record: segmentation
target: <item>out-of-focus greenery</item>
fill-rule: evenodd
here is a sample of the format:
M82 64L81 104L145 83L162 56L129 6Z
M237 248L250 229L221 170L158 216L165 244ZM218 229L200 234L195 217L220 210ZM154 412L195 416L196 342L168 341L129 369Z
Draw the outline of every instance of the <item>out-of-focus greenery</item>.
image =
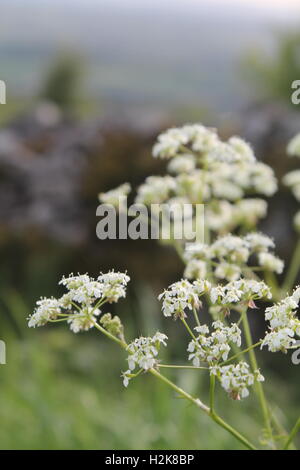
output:
M44 83L40 95L42 99L52 102L59 106L64 111L69 113L73 111L79 96L80 89L79 85L82 68L79 59L73 55L65 54L56 59L52 64Z
M240 448L239 444L227 433L216 425L204 414L178 397L163 384L148 374L134 381L125 390L119 373L126 368L125 353L96 331L75 335L63 327L52 326L38 330L29 330L26 325L28 308L17 293L3 293L1 297L2 334L7 343L7 364L0 367L0 449L225 449ZM256 405L253 392L250 398L241 402L233 402L218 388L217 403L221 414L230 422L234 422L242 432L247 432L255 442L259 439L260 425L259 409ZM176 371L166 374L193 394L207 401L207 376L193 371ZM291 396L289 383L272 378L274 388L267 391L278 401L287 408L291 426L296 415L296 397ZM136 334L127 304L118 314L129 319L129 336ZM158 320L143 318L143 322L153 331ZM185 350L187 338L179 339L184 344L175 346ZM149 301L144 312L148 315ZM172 324L175 331L180 324Z
M291 102L292 89L291 88L292 82L300 77L300 33L298 32L281 33L276 36L276 46L272 54L268 54L260 50L254 50L246 56L242 63L244 74L248 80L249 86L254 87L260 98L267 99L274 99L278 101L282 101L289 105L292 105L294 109L298 109Z

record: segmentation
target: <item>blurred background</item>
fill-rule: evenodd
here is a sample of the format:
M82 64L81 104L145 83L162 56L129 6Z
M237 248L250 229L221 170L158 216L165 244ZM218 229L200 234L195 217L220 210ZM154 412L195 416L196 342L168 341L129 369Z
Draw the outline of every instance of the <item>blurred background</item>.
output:
M57 283L63 274L88 271L92 275L108 269L127 270L132 279L127 300L119 303L115 311L128 325L127 337L169 330L170 348L168 360L179 360L185 352L187 339L176 323L164 323L155 297L163 288L181 276L182 266L172 249L147 241L121 241L101 242L95 237L97 194L127 181L138 185L148 175L163 172L163 165L151 158L151 147L156 135L164 128L189 122L199 122L219 128L223 137L238 133L253 144L258 158L274 167L278 178L296 165L285 157L285 146L289 138L300 131L300 106L291 105L291 83L300 77L300 6L297 0L59 0L1 0L0 77L7 85L7 105L0 105L0 338L7 343L7 365L0 367L0 449L223 449L237 447L228 435L148 376L136 381L125 391L119 373L126 368L123 354L96 333L74 335L64 327L28 331L26 320L39 296L61 295ZM284 426L291 427L299 409L299 369L292 365L289 356L263 354L268 393L279 405L275 413ZM289 192L282 188L270 204L270 213L260 228L276 238L279 256L289 260L295 240L291 220L296 204ZM231 402L219 392L219 406L225 417L256 438L260 427L260 414L252 398L241 403ZM192 392L206 398L207 382L199 375L186 372L173 378ZM260 311L252 320L254 333L259 335L265 328ZM287 409L287 419L283 418L281 408Z

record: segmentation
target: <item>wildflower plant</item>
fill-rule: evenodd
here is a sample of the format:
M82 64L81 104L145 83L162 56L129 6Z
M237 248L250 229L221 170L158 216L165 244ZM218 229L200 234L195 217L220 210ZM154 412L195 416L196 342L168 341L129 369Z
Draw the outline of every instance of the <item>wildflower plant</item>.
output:
M255 449L259 446L288 449L294 446L293 440L300 428L300 417L290 432L283 430L266 395L263 384L265 379L259 367L256 352L264 348L271 353L285 353L295 348L300 337L300 321L297 315L300 298L300 287L294 286L300 267L300 241L297 246L290 266L284 271L284 262L277 256L274 240L257 230L258 223L267 213L267 202L261 197L273 195L277 189L277 182L273 171L269 166L257 161L251 146L238 136L223 142L215 130L199 125L188 125L168 130L159 136L153 148L153 156L167 161L167 176L150 176L136 191L136 202L148 205L160 203L171 205L174 200L192 204L206 204L206 238L202 243L170 240L184 264L183 278L172 284L158 296L163 315L182 324L186 331L186 357L178 364L164 364L160 358L160 350L168 346L168 337L161 331L147 337L140 337L127 342L123 323L119 317L102 310L109 304L117 302L126 296L126 288L130 279L127 274L112 271L93 279L86 274L64 277L59 283L68 290L62 297L38 300L36 310L29 318L29 326L34 327L56 322L66 322L74 333L94 328L124 349L127 355L127 365L122 373L123 383L126 388L133 379L146 373L153 375L194 405L231 434L248 449ZM218 383L231 400L245 400L252 391L256 395L261 412L262 432L263 439L254 444L235 427L237 423L229 424L222 419L217 411L215 390ZM191 368L195 373L208 374L210 386L206 405L199 397L195 397L165 376L165 370ZM119 198L126 197L131 189L127 183L99 196L102 201L117 208ZM256 316L263 307L266 324L265 337L253 339L248 318ZM300 201L300 174L298 170L286 175L283 181ZM300 134L288 144L288 154L300 157ZM205 309L211 314L211 322L205 323L202 314ZM299 212L295 218L295 226L299 232Z

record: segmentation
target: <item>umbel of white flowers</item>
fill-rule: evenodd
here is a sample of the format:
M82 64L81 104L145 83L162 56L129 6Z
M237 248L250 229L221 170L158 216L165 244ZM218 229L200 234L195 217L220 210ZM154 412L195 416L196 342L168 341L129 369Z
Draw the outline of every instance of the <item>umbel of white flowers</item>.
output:
M185 277L192 279L202 277L206 277L208 272L208 266L213 268L213 273L216 278L231 281L239 279L244 273L245 269L249 263L250 258L257 261L254 267L261 268L266 271L282 273L284 265L283 261L276 256L271 252L275 247L273 240L269 237L263 234L255 232L249 232L244 238L229 234L219 238L210 245L203 243L191 243L186 246L184 257L186 262Z
M96 319L101 313L100 307L106 303L114 303L126 295L126 286L130 279L126 273L121 273L112 271L105 274L100 274L96 280L86 274L71 275L67 277L63 277L59 284L63 285L69 291L59 298L43 298L37 302L37 306L34 312L29 318L29 327L42 326L49 322L65 321L69 324L72 331L76 333L88 330L94 326Z
M300 298L300 287L297 287L292 294L292 295L285 298L280 302L265 310L265 318L269 323L269 330L266 334L261 347L266 346L268 347L269 351L273 352L280 351L284 352L293 347L296 342L295 336L300 337L300 321L296 316Z
M169 174L162 176L150 176L138 187L135 202L149 206L156 204L167 204L171 208L175 203L183 206L187 204L205 204L206 210L205 224L211 231L222 234L229 232L240 226L254 228L259 220L267 215L267 203L262 199L255 197L255 195L272 196L277 189L277 182L272 169L264 163L257 161L250 145L239 137L232 137L226 142L222 141L215 130L199 125L188 125L180 128L173 128L159 135L153 150L153 156L159 158L166 159L168 163L167 170ZM127 197L131 189L129 184L125 183L117 188L106 193L99 193L99 200L106 204L112 204L117 208L119 200Z

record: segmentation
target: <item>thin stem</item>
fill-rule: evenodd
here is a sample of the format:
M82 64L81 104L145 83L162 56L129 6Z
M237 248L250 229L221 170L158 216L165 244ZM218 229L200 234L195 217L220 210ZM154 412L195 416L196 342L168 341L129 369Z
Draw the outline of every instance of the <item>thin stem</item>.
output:
M262 340L256 343L257 344L251 345L251 346L236 354L220 364L220 366L222 366L232 361L241 355L243 355L248 352L262 344Z
M201 326L201 325L198 315L197 311L194 307L193 309L193 312L195 320L197 324L197 326Z
M209 391L210 397L210 410L211 414L214 414L214 410L215 390L215 377L212 373L210 376L210 393Z
M174 365L162 364L158 364L158 367L161 368L165 368L182 369L192 369L205 370L209 370L209 368L207 367L194 366L184 365Z
M152 368L153 369L148 369L150 373L158 378L165 383L174 390L181 396L185 398L194 404L208 415L218 424L226 430L231 434L244 445L249 449L256 450L255 446L251 443L237 431L228 424L221 418L214 413L211 413L209 408L198 398L193 398L190 394L179 387L163 375L158 371ZM103 328L95 321L94 324L97 329L110 339L119 344L122 348L126 350L128 346L125 342L120 340L111 334Z
M187 323L184 318L181 317L181 320L184 325L191 336L196 342L196 338L192 331Z
M277 298L277 294L280 290L278 283L278 281L274 273L274 272L269 271L265 270L264 273L264 277L266 282L271 288L273 296L274 299L275 297L275 300L279 300Z
M286 442L283 448L283 450L287 450L292 442L294 438L300 429L300 417L299 417L296 423L288 437Z
M126 342L121 340L110 333L102 327L95 321L93 322L94 326L106 336L110 339L117 343L118 344L124 349L127 349L128 344L127 346Z
M284 294L289 293L293 286L299 272L300 264L300 239L299 239L296 246L289 268L282 286L282 293Z
M154 369L150 369L149 372L161 380L173 389L180 395L190 401L198 407L200 408L214 420L218 424L225 429L250 450L256 450L255 446L251 443L237 431L224 421L224 420L214 413L211 413L211 410L197 398L193 397L175 384L164 376Z
M222 419L222 418L215 414L212 414L212 419L218 424L225 429L243 444L249 449L252 450L257 450L257 448L249 441Z
M193 403L200 408L207 414L209 414L209 409L206 405L202 403L200 399L192 397L190 394L179 387L159 372L155 369L149 369L150 373L158 378L168 385L180 395Z
M264 420L267 431L273 442L274 442L272 429L269 410L268 407L264 391L261 382L256 382L256 388L261 407ZM243 314L242 320L246 342L249 349L249 357L252 369L254 371L258 369L258 365L255 353L252 347L253 344L251 332L247 316L246 314Z

